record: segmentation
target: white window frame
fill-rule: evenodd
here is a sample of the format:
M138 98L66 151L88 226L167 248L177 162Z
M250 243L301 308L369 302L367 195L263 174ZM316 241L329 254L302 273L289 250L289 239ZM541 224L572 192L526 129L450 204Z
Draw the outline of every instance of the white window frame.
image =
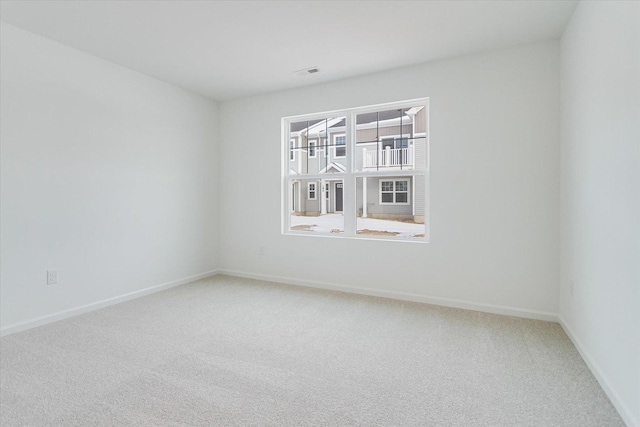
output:
M316 182L308 182L307 185L307 200L312 201L313 201L317 200L318 192L318 183ZM313 190L314 195L315 196L311 197L311 193ZM311 186L315 187L312 191Z
M309 158L315 158L317 157L318 145L318 141L314 139L313 140L309 140L308 144L308 148ZM315 154L311 155L312 147L314 153Z
M410 198L411 191L410 178L395 178L391 177L389 178L379 178L379 204L384 206L397 205L410 205L412 198ZM398 192L395 188L395 184L399 181L403 181L407 183L407 202L396 202L396 195ZM382 197L383 192L382 189L382 182L393 182L393 188L391 192L385 190L384 193L393 193L393 202L383 202ZM400 192L404 194L404 191Z
M429 98L419 98L404 101L373 105L362 107L285 117L281 118L282 142L282 158L281 176L282 180L281 203L281 233L286 235L329 238L392 241L418 243L428 243L430 238L430 197L430 150ZM426 163L418 168L395 170L360 170L356 164L356 125L357 115L393 109L409 109L416 106L425 106L427 113L425 119L426 133L419 136L425 136ZM425 219L424 237L406 237L357 234L357 224L358 206L356 202L357 181L365 178L376 178L386 180L406 179L409 192L407 205L413 205L415 209L415 188L423 188L424 212L421 212ZM285 149L292 133L290 132L291 124L303 121L321 120L344 117L345 125L328 135L331 139L336 135L346 135L345 156L340 159L346 170L332 173L306 173L296 172L290 167L291 163ZM343 181L343 203L344 231L340 233L320 232L309 233L304 231L291 229L290 198L289 184L295 180L317 183L328 178ZM318 185L316 184L315 199L308 200L318 200ZM307 184L307 198L309 195L309 188ZM335 143L329 147L335 149ZM323 145L316 149L325 149ZM383 206L391 206L388 202ZM420 186L416 185L420 179Z
M346 158L347 146L347 138L346 133L335 133L331 135L332 141L332 146L330 147L332 150L332 157L335 159L344 159ZM336 154L337 150L338 147L344 147L345 151L345 156L339 156ZM345 139L345 144L339 146L336 143L336 139L339 137L344 137Z

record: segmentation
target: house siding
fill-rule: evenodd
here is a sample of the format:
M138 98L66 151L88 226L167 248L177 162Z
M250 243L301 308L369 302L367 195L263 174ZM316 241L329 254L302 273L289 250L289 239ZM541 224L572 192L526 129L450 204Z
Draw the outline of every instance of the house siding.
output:
M308 198L307 181L301 181L301 190L302 188L301 195L301 209L300 213L304 215L318 215L320 211L320 195L318 190L317 193L317 200L309 200Z
M416 222L424 222L425 218L425 177L422 175L418 176L413 178L414 200L414 215Z
M367 179L367 213L369 217L375 217L391 219L413 219L413 211L411 203L404 205L394 205L380 204L380 177L368 177L363 179ZM362 196L363 192L362 183L362 179L357 179L356 191L357 197L356 201L359 217L363 211L363 200ZM411 202L412 198L413 186L409 177L410 184L409 187L409 201ZM388 180L397 179L406 179L406 177L389 177Z
M415 119L415 133L426 133L426 129L427 107L424 107L416 114Z
M357 130L356 135L356 142L363 142L376 141L376 136L379 135L380 137L393 136L397 136L401 133L405 136L410 136L412 133L412 124L404 124L402 127L402 133L399 125L392 126L386 127L362 129Z
M426 137L414 140L414 164L416 169L426 169L428 164L427 155L428 157L427 148L427 141Z

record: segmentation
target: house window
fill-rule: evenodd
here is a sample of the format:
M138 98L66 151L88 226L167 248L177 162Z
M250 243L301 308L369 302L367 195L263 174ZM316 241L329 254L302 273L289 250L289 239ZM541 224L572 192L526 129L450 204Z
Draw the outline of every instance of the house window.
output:
M382 148L385 149L389 148L392 149L399 149L408 148L408 138L383 138L382 141Z
M289 157L291 161L295 161L295 150L294 152L295 146L295 141L296 140L292 139L290 141L289 152L290 150L290 155Z
M316 158L316 155L317 143L314 139L313 141L309 141L309 157L312 158Z
M282 174L282 233L294 235L320 235L338 237L427 242L429 233L428 216L429 209L428 98L300 116L282 118L283 163ZM291 155L285 154L288 149L307 153L294 160ZM304 142L293 147L286 142L291 140Z
M334 135L334 157L337 158L344 158L346 155L346 135Z
M392 204L405 205L409 204L409 179L395 179L391 180L387 179L380 179L379 183L380 193L380 204Z
M315 182L308 182L308 200L317 200L317 183Z

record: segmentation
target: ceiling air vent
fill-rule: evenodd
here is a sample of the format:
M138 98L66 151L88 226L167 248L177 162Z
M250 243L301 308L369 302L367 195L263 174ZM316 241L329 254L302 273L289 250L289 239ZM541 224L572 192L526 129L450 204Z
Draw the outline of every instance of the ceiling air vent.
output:
M303 69L295 71L294 70L294 74L299 76L303 76L311 74L314 74L319 72L319 69L316 67L312 67Z

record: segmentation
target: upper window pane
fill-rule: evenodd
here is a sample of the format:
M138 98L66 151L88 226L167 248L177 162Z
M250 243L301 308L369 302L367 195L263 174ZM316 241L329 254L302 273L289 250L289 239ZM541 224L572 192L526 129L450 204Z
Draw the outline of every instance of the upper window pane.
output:
M289 174L316 174L345 173L347 169L345 160L348 147L346 143L346 116L336 116L322 119L294 122L290 124L290 137L295 143L296 156L290 156Z
M356 115L356 148L355 159L356 171L366 171L370 172L381 171L425 169L427 164L426 123L426 108L424 105L407 108L380 111L360 114Z

